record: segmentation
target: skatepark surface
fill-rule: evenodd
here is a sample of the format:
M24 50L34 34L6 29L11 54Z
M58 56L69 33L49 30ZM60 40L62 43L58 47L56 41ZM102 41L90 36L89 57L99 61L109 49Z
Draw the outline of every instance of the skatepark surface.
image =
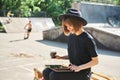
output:
M43 40L43 36L42 32L31 32L30 38L26 40L23 39L24 35L24 33L0 33L0 80L33 80L34 78L34 68L37 68L42 71L44 69L44 65L47 64L69 64L69 61L67 60L55 59L51 59L50 56L50 52L52 49L56 50L57 54L62 55L66 55L67 53L67 49L66 51L67 45L66 43L57 42L53 41ZM117 52L108 50L98 49L99 63L97 66L93 67L92 71L95 72L108 76L112 80L120 80L120 52Z
M0 21L2 24L4 28L7 33L21 33L25 32L24 26L25 28L26 24L28 24L29 21L33 22L32 23L32 32L38 32L42 30L45 30L50 29L54 27L55 27L55 25L52 20L52 18L39 18L35 17L29 18L13 17L11 18L11 22L8 23L7 20L9 19L6 17L0 17Z

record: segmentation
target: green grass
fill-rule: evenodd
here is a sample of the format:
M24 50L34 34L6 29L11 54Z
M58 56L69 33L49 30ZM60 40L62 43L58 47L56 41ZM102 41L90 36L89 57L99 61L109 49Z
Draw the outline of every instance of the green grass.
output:
M0 22L0 31L3 31L4 29L4 28Z

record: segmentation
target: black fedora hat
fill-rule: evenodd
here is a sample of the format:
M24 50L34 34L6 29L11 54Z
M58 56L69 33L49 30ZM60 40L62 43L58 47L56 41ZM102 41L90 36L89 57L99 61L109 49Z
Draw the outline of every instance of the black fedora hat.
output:
M66 13L67 14L60 15L59 18L61 21L64 17L68 17L71 16L79 18L80 20L83 24L84 27L87 23L87 21L83 18L81 16L80 12L78 10L74 9L68 9Z

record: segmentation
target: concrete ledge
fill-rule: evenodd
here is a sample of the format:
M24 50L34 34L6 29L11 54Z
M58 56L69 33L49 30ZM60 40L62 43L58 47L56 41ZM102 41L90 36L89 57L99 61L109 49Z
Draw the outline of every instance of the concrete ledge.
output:
M116 28L110 27L99 26L96 24L92 25L94 26L90 26L90 25L85 27L85 31L86 30L93 35L96 40L98 40L98 42L99 42L106 47L112 50L120 51L120 28ZM95 26L96 25L98 26Z
M67 38L63 33L62 28L54 28L49 30L43 31L43 39L50 40L58 41L63 42L67 42Z
M92 35L93 35L94 38L102 45L109 49L117 51L120 51L120 28L115 28L104 25L106 26L101 25L103 26L98 25L100 26L97 25L99 24L93 24L95 25L90 25L92 26L88 25L83 28L90 33ZM51 40L63 42L67 42L67 38L63 33L62 29L60 28L55 28L53 29L48 30L44 31L43 32L43 39Z

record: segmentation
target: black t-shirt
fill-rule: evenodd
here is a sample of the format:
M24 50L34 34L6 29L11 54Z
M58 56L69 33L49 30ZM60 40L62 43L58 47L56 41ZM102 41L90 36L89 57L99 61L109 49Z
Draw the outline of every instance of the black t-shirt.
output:
M69 35L68 42L68 55L70 60L70 64L71 63L75 65L79 65L84 64L88 62L93 58L91 57L96 57L97 56L96 47L93 37L87 32L86 31L81 34L76 36L77 35L71 34Z

